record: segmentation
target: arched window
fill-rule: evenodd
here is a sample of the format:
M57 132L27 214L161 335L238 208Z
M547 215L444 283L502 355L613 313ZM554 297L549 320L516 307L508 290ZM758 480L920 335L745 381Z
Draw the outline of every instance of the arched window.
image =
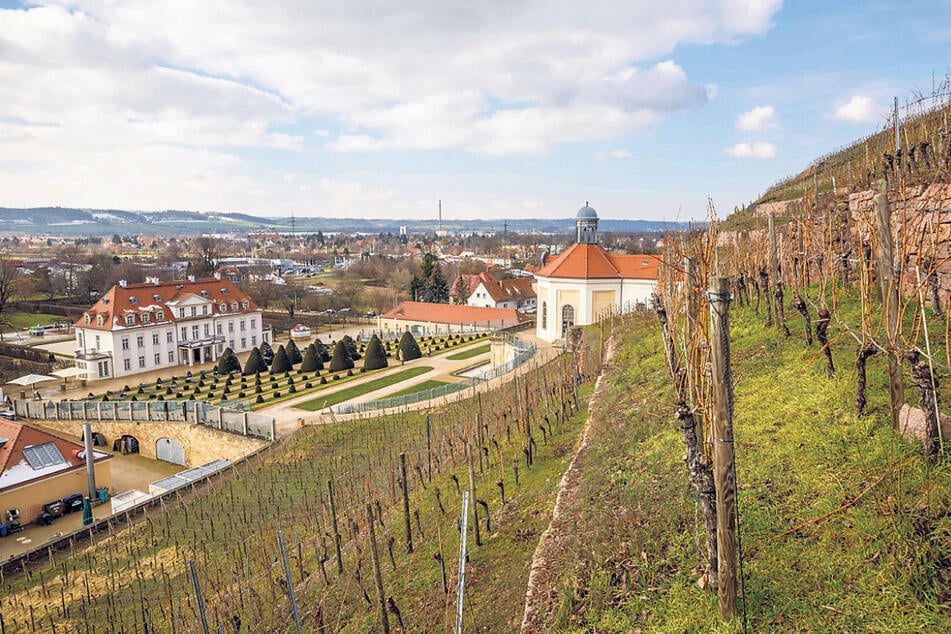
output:
M565 304L562 309L562 336L564 337L569 329L575 325L575 310L573 306L569 304Z
M541 313L541 327L543 330L547 330L547 302L542 302Z

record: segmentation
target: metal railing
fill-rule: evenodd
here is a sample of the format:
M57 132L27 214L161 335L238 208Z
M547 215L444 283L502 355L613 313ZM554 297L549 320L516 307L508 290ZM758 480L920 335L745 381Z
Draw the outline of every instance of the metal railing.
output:
M499 337L506 345L510 345L515 348L516 352L515 356L503 365L497 366L489 370L480 377L472 377L467 380L399 396L391 397L358 403L344 404L338 405L335 409L336 413L341 414L363 413L377 410L402 407L443 397L490 381L510 372L521 365L535 354L535 344L524 342L507 333L500 333Z

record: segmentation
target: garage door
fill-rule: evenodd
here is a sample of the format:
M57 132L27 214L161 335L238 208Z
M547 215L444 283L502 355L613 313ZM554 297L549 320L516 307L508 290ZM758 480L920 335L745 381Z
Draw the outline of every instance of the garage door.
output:
M159 439L156 443L156 455L157 459L179 465L185 466L185 455L183 446L178 442L170 438L165 437Z

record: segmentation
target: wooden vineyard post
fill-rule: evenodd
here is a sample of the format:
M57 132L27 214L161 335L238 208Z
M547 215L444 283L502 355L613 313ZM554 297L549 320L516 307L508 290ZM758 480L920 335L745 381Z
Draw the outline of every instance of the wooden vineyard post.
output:
M371 504L366 505L366 514L369 531L372 561L374 569L374 576L377 593L378 603L381 621L382 629L385 634L390 632L387 609L381 571L379 554L375 530L375 520Z
M465 580L466 551L468 520L469 491L464 491L462 497L462 509L460 521L460 548L459 555L456 600L456 616L454 632L457 634L461 634L463 622L463 604ZM479 523L476 519L476 527Z
M777 323L780 329L786 337L790 337L790 332L785 322L783 285L780 274L780 269L777 254L777 245L775 223L775 214L770 212L768 218L769 248L769 256L770 276L772 279L772 291L774 299L774 306Z
M708 296L710 307L710 328L713 401L712 411L714 442L714 474L716 487L718 575L718 593L721 616L726 619L732 619L736 613L736 566L737 560L736 537L736 486L733 447L732 403L732 375L730 363L729 328L730 281L725 277L714 277L711 281Z
M278 530L278 541L288 595L295 624L295 629L298 634L302 634L302 628L289 564L282 530Z
M883 183L881 192L874 197L878 252L880 289L886 315L886 323L890 401L893 426L897 429L899 425L899 413L904 400L903 387L902 360L898 347L899 321L899 296L898 287L899 281L895 279L894 251L891 228L889 203L885 184Z
M190 575L192 583L196 596L196 601L201 622L203 634L209 634L209 627L207 619L205 605L198 578L194 560L190 560L188 561Z
M406 460L405 452L401 452L399 456L400 462L400 472L403 501L404 517L406 536L406 543L407 553L412 554L414 551L412 538L412 534L409 499L409 487L407 475Z
M335 501L333 484L332 480L328 480L328 486L329 500L331 512L333 533L338 574L343 574L342 550L341 545L341 536L339 532Z
M687 313L686 318L688 346L696 341L697 321L699 310L697 296L696 268L693 259L685 256L684 261L685 282L684 289L686 294L685 303ZM686 352L684 361L686 368L688 401L695 403L699 390L699 380L697 374L697 364L690 354Z

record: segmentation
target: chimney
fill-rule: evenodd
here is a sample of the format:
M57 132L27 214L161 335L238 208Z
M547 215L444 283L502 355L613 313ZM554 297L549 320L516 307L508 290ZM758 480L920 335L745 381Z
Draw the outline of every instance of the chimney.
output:
M118 283L121 288L127 288L127 280L121 279Z
M194 275L188 275L187 278L188 282L193 283L195 283L196 279Z

